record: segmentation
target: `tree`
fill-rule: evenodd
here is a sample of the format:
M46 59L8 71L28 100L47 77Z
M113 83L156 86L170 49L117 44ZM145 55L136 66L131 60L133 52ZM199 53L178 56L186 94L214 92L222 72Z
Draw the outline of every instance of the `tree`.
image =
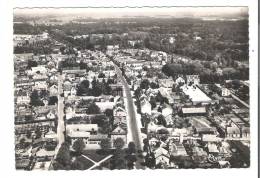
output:
M129 142L128 147L129 154L131 154L136 152L136 146L134 142Z
M72 162L71 167L72 170L84 170L84 168L83 164L80 160L76 158L75 161Z
M100 114L101 113L100 109L95 103L91 103L87 109L86 112L88 114Z
M97 115L93 117L91 121L92 124L97 124L100 129L99 128L100 133L104 134L108 134L110 130L110 124L109 120L106 116L102 115Z
M80 95L87 94L89 90L89 81L87 80L83 80L79 85L77 91L77 95L82 96Z
M124 140L121 138L116 138L114 141L114 147L118 150L122 149L125 144Z
M89 86L90 84L88 80L84 80L81 82L81 86L82 84L85 88L89 88Z
M114 122L113 109L106 109L104 113L109 119L109 122L112 126Z
M114 168L121 170L119 169L125 169L125 163L124 159L120 158L112 160L114 161L113 166L114 164Z
M162 129L158 129L157 133L160 134L169 134L169 131L165 128L160 128Z
M58 100L57 96L51 96L49 99L49 103L47 104L52 105L53 105L57 104Z
M108 138L106 139L101 140L100 147L101 145L101 147L104 151L108 151L111 147L111 140Z
M109 85L109 84L106 83L102 85L105 85L103 86L103 90L102 93L106 95L111 95L112 91L112 89Z
M137 161L137 159L135 155L127 155L126 157L128 161L132 163Z
M163 115L161 115L163 114L159 115L157 119L158 121L158 123L156 124L160 125L164 125L162 126L166 127L167 123Z
M113 109L106 109L104 112L104 114L108 117L113 117Z
M153 97L150 98L151 109L153 109L157 106L156 101L157 100Z
M159 91L155 98L156 100L156 102L163 102L163 97Z
M101 72L100 74L99 72L98 78L105 78L105 74Z
M97 86L92 86L91 95L96 96L96 97L101 95L102 93L102 91L101 87L96 85Z
M29 130L27 130L26 135L27 138L31 138L31 131Z
M97 127L102 127L104 124L108 119L107 120L106 116L102 115L97 115L93 117L92 116L91 123L92 124L96 124L99 126Z
M36 61L30 60L28 60L27 69L31 69L31 67L37 67L37 65L38 65Z
M154 155L152 152L151 154L147 154L145 158L145 162L146 166L150 168L154 168L156 164L156 160Z
M153 82L152 81L150 85L152 89L156 89L159 88L159 85Z
M148 89L150 84L149 80L146 79L142 80L142 81L140 85L140 88L143 89Z
M76 154L80 154L78 155L82 154L83 151L85 147L85 144L83 140L79 139L77 139L73 144L72 148L78 153Z
M33 91L30 96L31 101L30 102L31 105L34 106L44 106L44 104L41 100L38 94L37 90L33 90Z
M43 98L47 97L48 95L48 91L46 90L41 90L40 93L40 97Z
M134 92L134 96L137 98L139 98L141 94L141 90L139 86Z
M36 138L40 138L42 135L42 133L39 127L38 126L35 132L36 136Z
M58 164L58 168L62 168L65 169L65 168L70 166L71 162L71 158L70 154L69 145L66 143L62 143L62 144L58 152L55 160Z
M23 145L25 142L25 138L21 138L20 140L20 144Z

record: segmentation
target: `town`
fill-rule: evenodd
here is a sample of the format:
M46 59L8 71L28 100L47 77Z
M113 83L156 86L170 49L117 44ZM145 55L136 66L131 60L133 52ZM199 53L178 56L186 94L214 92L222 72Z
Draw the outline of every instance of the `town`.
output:
M164 169L215 168L248 168L250 163L249 70L247 19L212 21L193 19L174 19L138 18L93 19L75 18L70 21L59 20L59 17L45 17L38 19L15 15L13 43L14 48L15 144L15 155L16 169L27 170L77 170ZM225 29L232 26L235 34L226 34Z

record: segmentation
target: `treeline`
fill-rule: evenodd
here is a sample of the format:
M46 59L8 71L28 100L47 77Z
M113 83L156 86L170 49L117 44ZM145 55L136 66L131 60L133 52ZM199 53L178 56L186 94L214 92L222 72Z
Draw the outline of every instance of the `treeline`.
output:
M206 68L202 65L197 64L185 63L177 63L175 64L167 64L163 66L162 71L165 75L173 77L174 79L178 77L180 75L199 75L200 77L200 82L209 84L214 83L223 83L225 79L226 80L232 80L236 79L243 80L249 80L249 69L247 68L236 68L238 69L232 68L223 68L221 72L212 71L212 70Z

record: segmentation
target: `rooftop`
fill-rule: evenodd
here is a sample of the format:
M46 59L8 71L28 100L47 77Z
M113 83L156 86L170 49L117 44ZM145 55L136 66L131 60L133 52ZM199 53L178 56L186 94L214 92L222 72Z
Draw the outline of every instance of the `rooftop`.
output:
M181 87L181 88L185 94L189 96L193 103L194 102L209 102L212 100L209 97L196 86L195 85L189 86L185 85Z

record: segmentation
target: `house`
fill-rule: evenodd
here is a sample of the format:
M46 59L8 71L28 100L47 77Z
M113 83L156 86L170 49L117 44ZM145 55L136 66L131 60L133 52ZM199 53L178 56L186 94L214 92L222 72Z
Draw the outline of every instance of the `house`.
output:
M202 141L207 142L220 142L221 140L221 138L216 136L216 135L207 134L203 134L202 137Z
M154 152L154 153L156 161L156 165L163 164L161 165L166 165L166 167L168 167L170 162L170 156L167 150L161 147L157 148Z
M43 161L37 161L34 166L33 169L34 170L49 170L51 163L51 161L47 161L45 160Z
M44 134L44 138L46 138L46 140L53 141L55 141L56 143L57 139L57 134L51 129L46 133Z
M100 149L101 147L100 145L102 140L108 139L108 135L102 134L98 134L96 135L90 135L89 139L86 141L86 147L85 149L91 150L96 149Z
M112 148L113 146L114 141L118 138L122 138L125 144L127 144L127 130L121 125L123 124L118 124L113 130L110 134L112 143Z
M172 116L173 110L171 106L166 104L165 105L162 109L162 115L165 117Z
M30 159L28 158L23 158L21 159L16 159L15 161L15 165L16 169L20 169L27 170L29 167L30 163Z
M185 79L184 81L183 77L179 76L175 81L176 84L179 85L185 84Z
M218 135L217 129L215 127L211 126L211 122L209 121L204 117L192 117L190 120L191 123L194 129L195 133L200 134L198 135L209 134L214 135Z
M203 148L196 146L195 145L192 149L192 158L195 163L205 163L205 160L206 162L208 156L207 152L203 150Z
M154 147L161 141L159 140L155 137L151 137L153 138L149 139L149 145L153 147Z
M49 88L50 96L54 96L58 95L58 86L54 84L55 85L53 85L50 87Z
M125 109L121 107L116 107L113 111L114 120L114 124L122 123L126 123L126 117L127 115Z
M115 102L105 101L103 102L95 102L96 105L100 108L101 112L103 112L107 109L113 109L114 105L115 107Z
M220 153L219 152L218 148L216 144L211 142L212 143L208 143L207 146L207 148L209 153L214 153L212 154L216 153Z
M226 88L222 88L221 91L221 96L226 97L231 95L231 94L230 90Z
M176 40L175 37L169 37L169 42L170 44L174 44Z
M190 84L191 83L195 85L199 85L200 83L200 79L199 75L186 75L186 78L187 82L185 83Z
M52 82L57 82L58 81L58 77L55 75L51 75L49 79L51 83Z
M243 126L239 129L241 130L241 137L244 138L248 138L249 140L250 136L250 127L248 126Z
M37 160L43 160L47 159L50 160L54 157L55 153L55 150L49 150L51 151L44 149L46 148L43 148L39 149L36 153L35 158L36 156Z
M148 100L147 96L143 94L140 98L141 109L141 113L144 114L152 115L151 114L151 105L149 101Z
M174 123L174 119L172 114L168 115L164 118L166 122L167 127L168 126L172 126Z
M233 122L230 122L230 124L226 126L226 137L235 138L240 138L241 134L241 132L239 126Z
M34 90L47 90L48 86L47 87L47 82L45 81L36 81L33 87L31 88Z
M171 99L168 98L169 102L169 104L177 104L181 102L181 97L179 94L178 96L176 92L173 92L171 96Z
M19 105L26 104L27 106L30 102L30 97L26 92L26 95L21 95L17 97L16 103Z
M149 122L147 128L147 132L150 133L156 133L156 132L159 127L159 126L152 121L153 122Z
M72 87L73 87L73 85L70 81L66 80L63 84L64 97L68 97L70 95Z
M33 78L34 81L38 81L47 80L48 78L49 77L45 74L41 74L35 73L37 74L34 74L32 78Z
M211 103L212 100L196 85L190 85L192 86L186 85L185 85L181 87L182 91L186 94L184 95L188 95L194 105L201 103L204 104L204 103L206 104Z
M98 125L96 124L69 124L71 125L66 125L66 128L67 136L73 140L73 141L77 139L82 139L86 142L89 138L92 133L97 133L98 129Z
M46 116L47 119L55 119L56 117L55 113L53 111L49 111L49 112Z
M175 82L170 78L171 79L158 79L158 83L160 87L171 88L172 88L172 87Z
M182 129L176 128L174 128L171 133L172 136L179 136L180 138L180 142L182 142L181 137L188 136L190 134L190 130L186 128L180 128Z
M41 121L42 120L46 120L46 116L43 114L38 114L40 115L36 116L35 120Z
M76 96L77 92L76 88L73 86L70 91L70 96Z
M215 84L217 93L221 96L223 97L227 97L231 95L231 91L227 88L222 86L219 84Z
M117 50L119 49L119 45L107 45L107 49L108 51Z
M195 36L193 39L196 41L201 40L203 39L199 36Z
M188 155L182 143L176 143L172 142L169 147L169 149L170 155L175 156L188 156Z
M181 110L182 115L185 116L195 116L202 115L202 116L207 114L206 108L204 107L182 107Z
M30 73L33 75L37 73L44 74L48 73L47 72L47 70L45 66L38 66L36 67L31 67L31 69Z

